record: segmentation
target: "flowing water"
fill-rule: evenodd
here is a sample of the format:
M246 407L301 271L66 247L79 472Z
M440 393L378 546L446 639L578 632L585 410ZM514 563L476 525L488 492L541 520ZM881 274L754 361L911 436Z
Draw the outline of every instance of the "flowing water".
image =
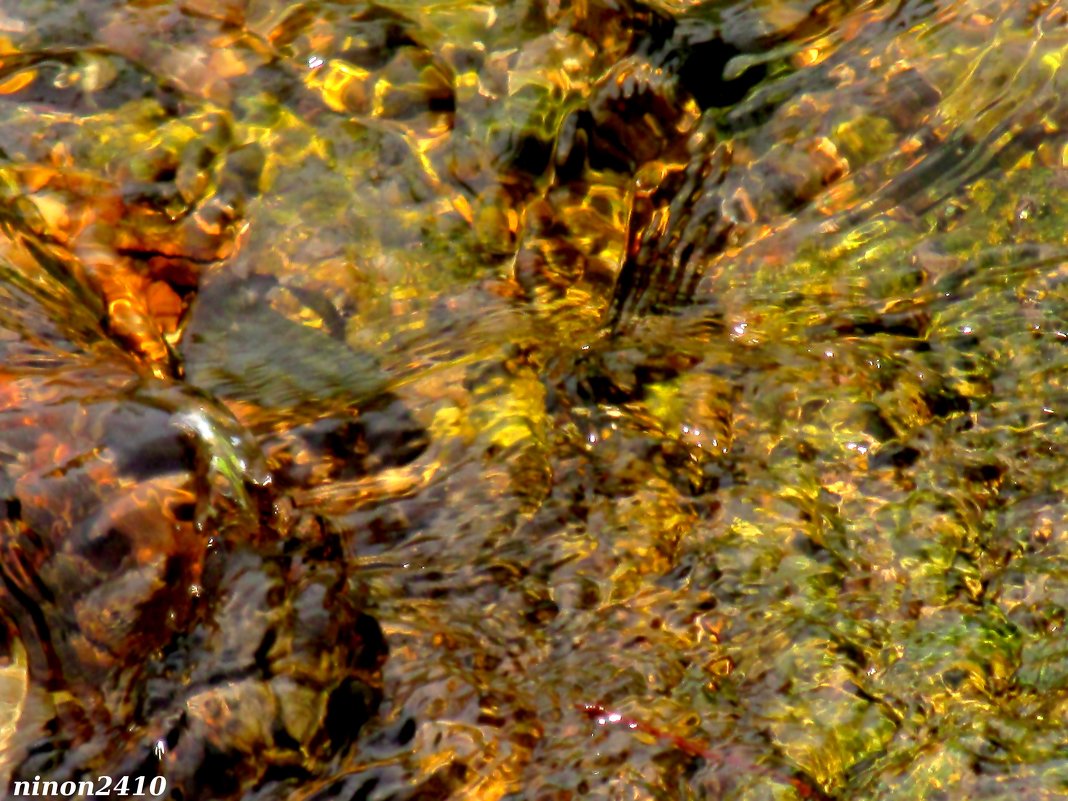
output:
M1068 791L1068 457L1068 5L1014 0L484 0L0 0L0 793L31 797L34 777L58 783L164 777L170 799L566 801L570 799L1058 799Z

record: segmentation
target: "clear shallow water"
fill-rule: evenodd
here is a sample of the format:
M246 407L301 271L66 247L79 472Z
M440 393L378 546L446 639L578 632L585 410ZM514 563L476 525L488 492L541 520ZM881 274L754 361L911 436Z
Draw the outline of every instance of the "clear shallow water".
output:
M189 3L0 4L2 410L4 682L4 771L17 775L164 774L184 798L345 799L1058 798L1066 785L1064 618L1065 249L1063 69L1068 17L1056 3L343 4Z

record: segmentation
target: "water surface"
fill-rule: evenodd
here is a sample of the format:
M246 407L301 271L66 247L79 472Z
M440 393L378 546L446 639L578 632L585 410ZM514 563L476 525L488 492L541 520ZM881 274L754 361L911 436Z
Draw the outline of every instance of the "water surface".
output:
M1064 92L1068 10L1055 2L677 2L358 2L0 1L0 482L2 506L0 744L4 776L167 775L175 798L316 799L988 799L1061 798L1068 788L1066 412L1068 108Z

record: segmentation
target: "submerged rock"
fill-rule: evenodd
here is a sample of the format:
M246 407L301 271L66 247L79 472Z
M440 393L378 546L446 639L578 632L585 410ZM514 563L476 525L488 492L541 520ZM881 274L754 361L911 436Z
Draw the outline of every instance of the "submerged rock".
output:
M163 777L173 798L234 798L294 776L313 777L349 748L378 705L386 647L378 622L364 611L364 592L347 569L337 540L291 510L275 490L257 445L224 407L193 389L153 378L110 342L84 307L46 270L7 260L6 292L19 292L19 306L6 306L0 322L0 359L6 367L0 407L0 573L5 645L24 651L30 689L7 756L13 782L44 776L59 783L100 777Z

